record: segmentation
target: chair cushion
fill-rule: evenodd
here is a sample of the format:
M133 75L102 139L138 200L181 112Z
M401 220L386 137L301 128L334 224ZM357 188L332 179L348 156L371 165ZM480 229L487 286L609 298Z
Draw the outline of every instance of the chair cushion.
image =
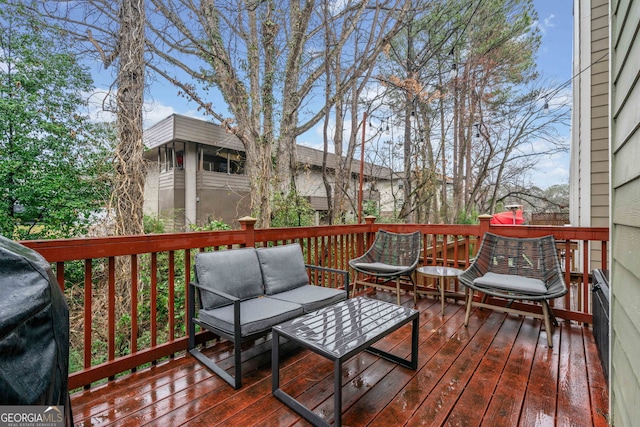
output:
M203 252L196 254L195 265L197 282L229 294L242 300L256 297L264 294L261 271L255 248L245 248L243 249L223 250L212 252ZM204 309L210 309L222 305L230 304L228 300L205 291L200 290L201 301Z
M347 295L346 290L334 289L320 286L310 285L304 285L304 286L270 296L271 298L296 303L302 305L305 313L316 310L321 307L339 302L347 299Z
M402 272L407 270L407 266L402 266L392 265L384 263L379 262L367 263L358 262L353 264L353 267L361 270L370 271L373 273L377 272L380 273L387 273Z
M492 288L508 292L535 295L542 295L546 293L547 289L543 281L537 279L514 275L500 274L488 272L482 276L473 280L473 284L481 287Z
M262 272L266 295L272 295L309 284L309 279L307 274L301 249L300 244L293 244L256 249Z
M240 318L241 336L247 336L256 333L268 331L272 326L303 314L303 309L301 305L290 302L267 297L258 297L241 302L240 307ZM199 310L199 318L205 322L230 334L234 334L234 309L233 304L208 310Z

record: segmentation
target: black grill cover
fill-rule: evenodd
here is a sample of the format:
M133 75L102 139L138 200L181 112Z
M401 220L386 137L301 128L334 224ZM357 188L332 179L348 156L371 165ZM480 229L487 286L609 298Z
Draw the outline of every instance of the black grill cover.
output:
M47 261L38 253L24 246L0 236L0 405L64 405L68 425L71 418L68 387L69 333L69 311L63 294Z

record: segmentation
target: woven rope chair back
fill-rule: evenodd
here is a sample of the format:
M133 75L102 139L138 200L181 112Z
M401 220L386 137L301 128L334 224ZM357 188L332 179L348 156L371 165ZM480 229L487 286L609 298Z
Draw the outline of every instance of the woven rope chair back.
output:
M486 233L478 255L478 265L487 272L515 275L538 279L549 285L550 279L560 273L560 266L553 236L546 236L538 238L512 238Z
M385 230L379 230L371 247L365 255L366 262L379 262L391 265L404 266L410 267L418 261L420 252L420 232L405 234L400 234L389 232Z

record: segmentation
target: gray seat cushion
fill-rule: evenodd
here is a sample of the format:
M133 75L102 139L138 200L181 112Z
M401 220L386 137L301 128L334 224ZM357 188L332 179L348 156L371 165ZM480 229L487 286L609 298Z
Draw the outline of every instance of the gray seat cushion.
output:
M488 272L481 277L474 279L473 282L476 286L498 289L508 292L535 295L542 295L546 293L547 289L543 281L537 279L514 275L500 274Z
M197 253L195 260L195 268L197 281L204 285L226 293L243 300L263 295L264 291L260 266L255 248L244 248L242 249L225 250ZM203 308L210 309L222 305L229 304L229 300L201 290L200 295Z
M309 278L308 278L300 245L295 243L286 245L264 248L260 248L256 250L262 271L262 276L264 283L266 295L271 295L297 288L309 284Z
M374 262L372 263L354 263L354 267L356 267L362 270L374 272L386 273L390 273L401 272L407 270L408 266L402 266L392 265L384 263L378 262Z
M260 332L268 331L272 326L303 314L303 309L301 305L268 297L261 297L243 301L240 305L241 336L246 336ZM234 315L233 304L208 310L199 310L199 316L201 320L230 334L234 334Z
M324 306L337 303L338 302L347 299L347 295L346 290L335 289L312 285L304 285L304 286L270 296L271 298L296 303L302 305L305 313L312 311Z

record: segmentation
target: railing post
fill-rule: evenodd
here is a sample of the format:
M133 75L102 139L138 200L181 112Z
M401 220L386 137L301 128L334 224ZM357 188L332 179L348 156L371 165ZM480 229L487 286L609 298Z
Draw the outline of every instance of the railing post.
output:
M489 231L490 225L490 221L492 217L493 216L488 214L484 214L478 216L480 223L479 231L480 233L478 237L480 241L482 240L485 233Z
M255 224L258 220L249 216L245 216L238 220L241 226L241 230L245 231L245 247L255 247Z
M377 217L372 215L369 215L364 218L366 224L371 225L376 222Z
M364 218L365 219L365 223L367 226L367 244L370 245L374 238L374 234L372 230L373 227L372 227L375 222L377 218L376 216L369 215ZM364 243L363 241L362 249L360 253L360 255L365 253L364 252L369 248L364 248Z

